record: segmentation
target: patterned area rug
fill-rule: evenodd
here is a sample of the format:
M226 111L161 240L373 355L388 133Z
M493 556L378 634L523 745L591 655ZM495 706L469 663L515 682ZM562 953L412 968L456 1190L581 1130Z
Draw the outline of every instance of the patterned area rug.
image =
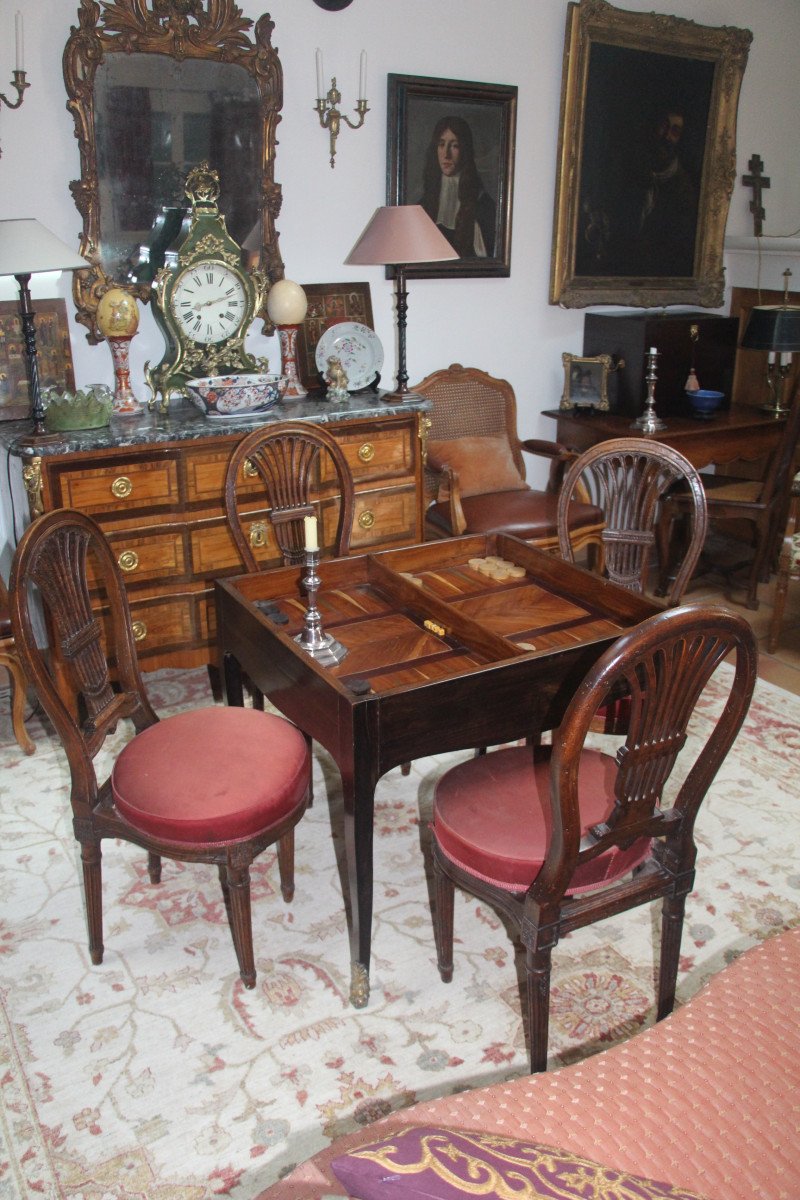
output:
M408 778L395 770L381 781L377 794L372 995L367 1010L348 1006L349 960L341 883L340 793L336 768L323 753L316 760L316 803L297 830L296 897L289 907L280 898L274 853L266 852L253 871L253 915L258 981L254 992L241 988L215 869L166 863L161 886L149 885L144 854L129 845L104 844L105 962L93 968L88 959L76 850L68 812L66 763L54 737L36 717L28 721L38 752L28 759L15 748L6 714L0 716L2 840L0 1026L0 1199L74 1197L85 1200L208 1200L215 1196L251 1199L332 1137L409 1103L519 1074L528 1068L518 982L520 963L500 918L472 899L457 895L455 980L444 986L436 972L426 873L427 821L435 777L459 755L416 761ZM799 850L800 700L760 683L747 722L698 819L698 886L688 904L679 987L681 1003L745 947L800 920ZM555 951L550 1045L552 1067L597 1051L652 1021L657 911L651 905L566 938ZM147 679L155 706L162 714L209 700L205 671L160 673ZM713 682L694 732L701 737L720 701Z

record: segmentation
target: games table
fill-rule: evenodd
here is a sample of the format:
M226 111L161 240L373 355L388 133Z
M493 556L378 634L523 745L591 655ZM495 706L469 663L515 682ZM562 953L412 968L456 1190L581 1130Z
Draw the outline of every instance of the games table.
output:
M579 682L602 652L620 633L658 611L661 606L504 534L456 538L372 554L322 561L317 572L321 581L317 598L323 628L347 648L346 658L332 666L323 666L296 642L308 605L303 583L306 567L288 567L216 581L217 642L228 704L243 704L243 675L306 734L326 748L341 771L344 800L345 840L350 903L351 1003L362 1008L368 1002L373 888L373 812L376 781L391 768L426 755L496 744L527 737L557 726ZM505 570L486 574L491 557L505 561Z

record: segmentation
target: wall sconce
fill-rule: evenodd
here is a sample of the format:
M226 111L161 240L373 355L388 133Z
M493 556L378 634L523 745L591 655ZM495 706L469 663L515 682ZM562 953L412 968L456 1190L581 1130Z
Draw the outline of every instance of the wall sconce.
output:
M342 114L338 107L341 101L341 95L336 86L336 78L332 77L330 89L325 96L323 89L323 67L321 50L317 47L316 54L317 94L316 107L322 128L329 130L330 160L331 169L335 166L336 143L342 120L352 129L358 129L363 125L365 114L369 111L366 98L366 51L361 50L359 80L359 96L356 107L359 119L354 123L347 114Z
M26 80L26 73L24 69L23 44L23 21L22 14L18 11L15 16L16 65L13 72L12 85L17 91L17 101L12 103L4 94L0 93L0 108L3 103L12 110L21 107L24 92L30 85Z

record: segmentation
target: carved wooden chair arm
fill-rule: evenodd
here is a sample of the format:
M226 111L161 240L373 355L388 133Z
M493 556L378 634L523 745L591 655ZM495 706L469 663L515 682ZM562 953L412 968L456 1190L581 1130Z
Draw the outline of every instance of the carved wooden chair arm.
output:
M551 461L546 491L554 493L558 491L562 480L565 465L577 457L577 452L560 443L548 440L538 439L525 439L520 442L520 448L529 453L550 459Z
M434 502L448 502L450 510L450 522L451 528L456 536L463 534L466 529L466 519L464 515L461 500L458 472L443 460L429 453L427 457L426 468L435 476L436 494L433 498Z

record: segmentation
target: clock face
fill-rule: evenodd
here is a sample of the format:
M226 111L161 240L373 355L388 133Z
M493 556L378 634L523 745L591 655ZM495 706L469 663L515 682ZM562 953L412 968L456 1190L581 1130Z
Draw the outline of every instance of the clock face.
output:
M218 343L233 336L239 331L247 311L247 298L241 280L231 268L217 261L201 261L179 273L174 286L170 302L172 313L183 336L192 342L206 344Z

